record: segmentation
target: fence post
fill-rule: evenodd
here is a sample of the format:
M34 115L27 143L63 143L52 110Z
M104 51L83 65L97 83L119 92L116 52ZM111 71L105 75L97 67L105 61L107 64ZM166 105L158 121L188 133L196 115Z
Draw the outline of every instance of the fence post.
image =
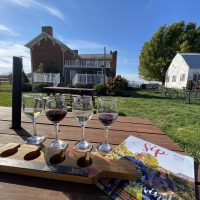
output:
M86 72L86 85L88 82L88 77Z
M12 84L12 128L15 129L20 129L21 127L21 102L22 84L22 58L20 57L13 57L13 67Z

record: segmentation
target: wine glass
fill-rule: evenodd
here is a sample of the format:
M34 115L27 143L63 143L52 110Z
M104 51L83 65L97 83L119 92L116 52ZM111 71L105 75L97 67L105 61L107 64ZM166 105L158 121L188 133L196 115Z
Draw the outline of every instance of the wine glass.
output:
M52 141L49 146L50 147L58 149L66 149L68 146L69 145L65 142L59 139L58 135L59 129L59 125L60 121L62 121L65 117L67 113L67 110L64 96L62 95L53 95L55 96L51 96L46 100L45 111L46 115L49 120L52 121L55 127L55 134L56 132L55 140Z
M38 117L39 117L43 110L42 96L39 94L27 94L22 96L22 107L23 111L27 117L28 116L32 121L33 125L33 136L26 138L28 139L24 142L28 144L37 145L42 143L45 141L45 137L43 136L38 136L36 130L36 121Z
M86 152L91 150L92 148L92 144L86 141L85 138L85 127L87 123L91 118L93 113L93 105L91 97L87 96L77 96L76 98L75 96L72 106L72 112L73 112L75 117L79 122L82 129L82 136L81 140L74 145L74 150L82 152Z
M102 154L103 155L107 155L111 150L112 152L113 146L108 143L108 130L110 125L116 121L118 114L117 104L117 100L116 98L108 99L104 98L100 98L99 103L97 109L98 114L98 118L103 125L104 125L105 131L104 142L103 142L96 147L96 150Z

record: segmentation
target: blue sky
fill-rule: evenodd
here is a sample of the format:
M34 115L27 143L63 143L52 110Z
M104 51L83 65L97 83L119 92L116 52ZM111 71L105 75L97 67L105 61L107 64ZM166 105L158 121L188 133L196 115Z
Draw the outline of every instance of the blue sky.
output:
M54 36L66 44L73 49L79 49L79 53L103 53L104 45L108 51L113 50L118 50L118 55L117 74L121 74L130 80L137 80L139 57L141 49L145 41L148 41L159 27L165 24L169 25L173 23L183 20L187 22L193 21L200 25L200 2L197 0L170 0L166 1L162 0L0 0L0 73L4 73L11 72L12 68L12 56L24 56L24 68L26 72L30 72L30 58L29 49L23 46L34 37L41 32L41 26L50 25L54 28Z

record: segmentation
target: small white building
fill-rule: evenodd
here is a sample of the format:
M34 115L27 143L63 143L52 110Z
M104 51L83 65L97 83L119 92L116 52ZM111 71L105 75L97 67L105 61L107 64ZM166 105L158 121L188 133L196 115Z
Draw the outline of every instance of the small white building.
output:
M193 81L193 83L197 83L200 78L200 54L198 53L177 53L175 57L173 59L166 73L165 83L165 87L169 88L173 88L180 89L186 88L188 81Z

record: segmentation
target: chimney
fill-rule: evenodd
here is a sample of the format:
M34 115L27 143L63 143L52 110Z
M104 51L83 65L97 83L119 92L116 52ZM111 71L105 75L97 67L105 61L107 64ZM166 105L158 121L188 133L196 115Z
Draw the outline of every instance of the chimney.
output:
M110 68L111 72L110 70L111 73L110 73L112 77L115 77L116 75L117 59L117 51L113 51L115 52L112 52L112 56L111 61Z
M44 32L48 34L53 37L53 28L50 26L43 26L42 28L42 32Z
M78 54L78 50L73 50L74 53Z

